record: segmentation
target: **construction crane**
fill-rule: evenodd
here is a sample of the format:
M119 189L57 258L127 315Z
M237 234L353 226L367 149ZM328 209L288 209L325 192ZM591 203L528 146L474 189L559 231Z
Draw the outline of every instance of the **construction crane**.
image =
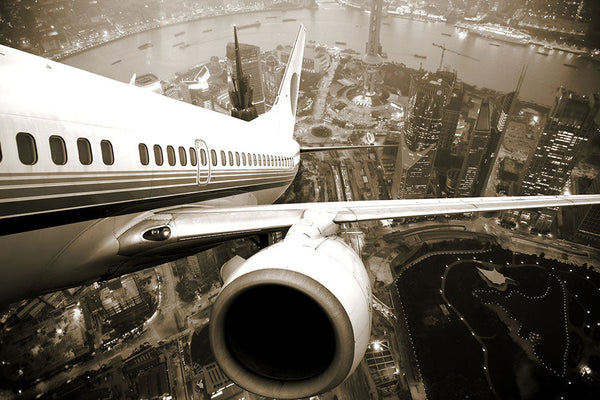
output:
M441 48L442 50L439 67L438 66L438 70L441 70L443 62L444 54L446 51L465 57L475 61L480 61L480 60L461 53L452 50L447 48L443 45L438 44L436 43L432 43L432 45Z

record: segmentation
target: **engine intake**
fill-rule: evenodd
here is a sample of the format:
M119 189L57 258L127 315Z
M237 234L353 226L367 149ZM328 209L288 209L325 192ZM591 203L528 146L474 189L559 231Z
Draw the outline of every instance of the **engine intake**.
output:
M307 239L301 243L285 241L264 249L243 263L225 279L224 286L213 307L210 330L211 346L217 362L230 379L248 391L264 396L285 399L308 397L331 390L344 381L357 367L364 355L370 334L371 312L371 293L368 277L359 256L338 238Z

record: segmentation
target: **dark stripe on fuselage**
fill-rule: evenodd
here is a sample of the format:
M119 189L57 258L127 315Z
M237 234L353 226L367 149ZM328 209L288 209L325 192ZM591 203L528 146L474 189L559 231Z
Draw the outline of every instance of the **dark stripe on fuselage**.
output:
M58 210L83 207L89 205L100 205L108 203L117 203L125 201L140 200L149 197L161 197L195 192L200 190L206 191L223 189L229 187L233 188L292 181L293 176L287 174L282 176L270 177L257 176L253 179L234 179L223 182L213 182L201 188L195 184L195 179L144 182L94 185L79 185L31 189L30 196L38 197L29 199L25 197L11 201L0 202L0 218L4 217ZM13 189L19 194L26 192L22 189Z
M50 211L28 215L12 217L1 220L0 236L78 222L146 211L159 208L211 200L219 198L270 189L287 187L291 180L281 180L277 182L268 182L234 188L228 187L212 190L208 190L196 186L196 192L166 195L162 197L128 200L122 200L118 203L101 205L95 205L89 201L94 200L93 196L87 196L88 206L66 210ZM45 201L56 201L53 199Z
M134 175L130 173L116 173L111 176L106 176L102 173L94 174L90 173L86 173L87 176L81 177L66 176L62 173L42 174L38 173L18 174L20 179L1 179L11 175L9 174L0 174L0 191L9 189L13 186L24 186L31 185L38 186L51 185L58 186L62 183L71 185L75 183L83 183L87 184L101 181L106 184L112 181L131 181L184 178L195 178L197 174L196 170L188 171L173 171L168 173L148 171ZM246 177L269 176L295 173L295 170L289 168L281 170L223 170L212 170L211 175L212 179L220 179L230 177ZM208 169L201 169L200 173L204 176L208 173Z

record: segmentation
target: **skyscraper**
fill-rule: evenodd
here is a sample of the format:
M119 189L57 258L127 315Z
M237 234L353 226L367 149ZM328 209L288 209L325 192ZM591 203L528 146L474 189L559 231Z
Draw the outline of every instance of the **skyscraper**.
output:
M564 216L563 221L565 225L563 231L566 236L570 240L600 248L600 204L587 206L567 208L561 210ZM598 174L584 193L593 194L600 194L600 174Z
M507 120L510 115L514 113L518 102L518 98L520 91L527 69L527 65L524 65L515 90L501 97L494 110L492 118L494 127L498 133L503 133Z
M461 82L457 82L448 103L444 109L442 117L442 123L439 144L439 149L449 151L453 143L460 115L464 93Z
M515 114L518 103L520 90L522 86L527 69L527 63L522 69L515 91L511 92L500 97L494 104L490 104L491 116L491 133L486 156L482 165L482 170L480 173L479 186L475 195L485 195L486 190L494 190L490 188L491 174L502 142L504 133L509 117Z
M597 126L594 121L600 108L600 94L593 95L591 100L587 95L581 95L561 87L556 94L555 101L537 146L531 158L521 186L521 195L555 195L561 193L580 154L583 146L597 130Z
M444 71L433 73L428 72L417 78L412 77L409 93L409 101L407 113L407 118L404 129L404 139L402 146L407 147L398 153L404 156L404 162L397 162L394 176L395 184L394 196L402 198L421 198L433 193L430 189L434 162L442 126L442 119L444 108L451 95L456 79L456 74ZM412 162L406 162L408 156Z
M258 114L263 114L265 111L265 102L262 79L262 76L260 72L260 49L258 46L240 43L239 46L241 60L244 74L249 77L250 85L253 91L252 102L255 107ZM231 42L226 45L226 54L228 62L228 66L231 77L236 77L235 62L235 44Z
M456 74L444 71L440 71L436 73L425 72L420 78L412 78L409 93L408 116L405 127L406 142L409 148L414 151L421 150L434 144L437 145L440 136L443 111L447 102L450 98L456 79Z
M490 119L490 104L489 99L484 99L480 107L476 121L471 133L468 148L463 163L456 192L456 197L469 197L479 195L478 190L480 186L480 179L485 178L482 174L482 168L487 152L492 131Z

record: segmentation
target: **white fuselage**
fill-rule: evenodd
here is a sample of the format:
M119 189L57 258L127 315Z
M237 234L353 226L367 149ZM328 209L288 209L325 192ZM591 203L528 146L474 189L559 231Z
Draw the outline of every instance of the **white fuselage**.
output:
M290 117L280 115L290 108L265 114L251 122L242 121L54 62L0 46L0 199L0 280L10 293L0 294L0 301L26 296L43 288L60 288L74 281L84 282L102 275L113 275L117 264L114 233L142 212L179 204L202 203L209 205L264 204L272 202L284 192L295 176L299 161L299 146L290 135L279 133L289 129ZM64 268L75 259L81 268L71 272Z

